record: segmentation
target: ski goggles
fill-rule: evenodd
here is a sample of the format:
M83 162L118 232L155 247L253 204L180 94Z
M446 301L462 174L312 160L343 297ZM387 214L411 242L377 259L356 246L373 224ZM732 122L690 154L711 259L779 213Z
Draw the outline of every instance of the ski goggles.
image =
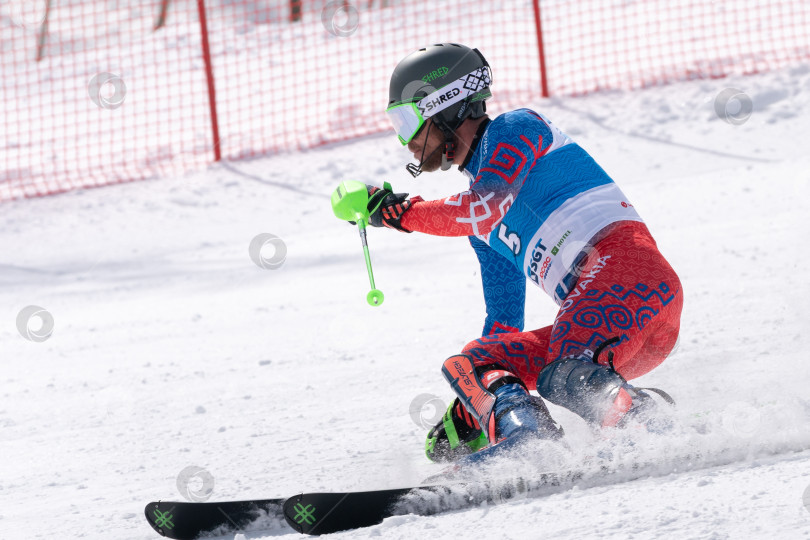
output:
M407 145L420 131L428 118L435 115L449 107L461 102L490 85L491 81L489 68L484 66L464 76L416 101L394 103L387 108L386 112L402 145Z
M426 118L419 109L416 102L396 104L389 107L386 112L402 145L407 145L419 132L426 122Z

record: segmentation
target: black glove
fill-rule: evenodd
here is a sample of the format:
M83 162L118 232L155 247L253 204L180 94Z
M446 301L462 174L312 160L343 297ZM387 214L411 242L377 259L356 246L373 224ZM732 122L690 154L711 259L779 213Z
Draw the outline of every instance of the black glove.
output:
M367 185L369 196L369 200L367 206L369 213L369 225L376 227L386 227L409 233L412 232L404 228L401 224L402 215L410 208L412 201L407 198L409 194L394 194L390 185L386 181L383 188Z

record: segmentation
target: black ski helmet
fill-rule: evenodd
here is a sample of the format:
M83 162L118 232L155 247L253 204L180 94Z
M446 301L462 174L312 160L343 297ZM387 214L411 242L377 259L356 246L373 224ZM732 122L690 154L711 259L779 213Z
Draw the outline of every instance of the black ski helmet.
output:
M454 104L430 117L447 137L468 118L480 118L486 113L485 100L491 97L489 86L491 82L489 64L478 50L454 43L441 43L419 49L401 60L392 73L389 88L389 107L399 103L417 102L426 96L463 77L467 77L477 90L462 101Z

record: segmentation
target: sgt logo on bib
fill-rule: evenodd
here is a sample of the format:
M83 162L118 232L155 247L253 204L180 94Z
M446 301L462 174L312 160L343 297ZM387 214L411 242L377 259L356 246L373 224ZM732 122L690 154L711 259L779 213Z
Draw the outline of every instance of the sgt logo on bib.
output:
M543 267L540 266L547 250L546 246L542 244L542 238L539 238L532 252L532 258L528 268L527 269L527 275L531 280L542 287L541 280L545 272L546 276L550 266L550 256L547 260L548 264L542 263Z

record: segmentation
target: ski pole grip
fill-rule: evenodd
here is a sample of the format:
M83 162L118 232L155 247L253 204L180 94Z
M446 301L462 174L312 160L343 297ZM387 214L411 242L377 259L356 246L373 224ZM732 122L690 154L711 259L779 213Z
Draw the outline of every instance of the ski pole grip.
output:
M331 203L334 214L339 219L346 221L356 221L359 223L361 219L367 223L369 215L367 207L369 199L367 184L357 181L342 181L333 192L331 196Z

